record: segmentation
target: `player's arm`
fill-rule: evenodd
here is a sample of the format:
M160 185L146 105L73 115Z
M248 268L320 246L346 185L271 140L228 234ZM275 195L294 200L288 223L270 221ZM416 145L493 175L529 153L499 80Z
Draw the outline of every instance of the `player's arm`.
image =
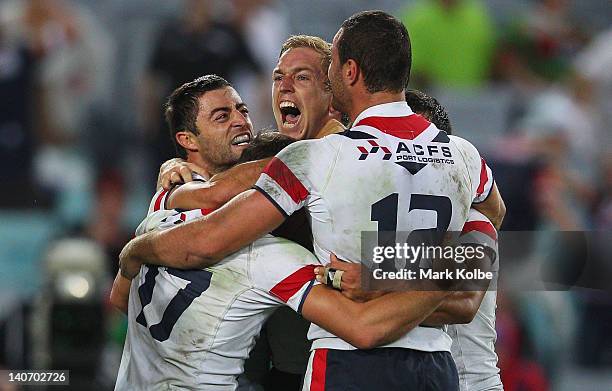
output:
M463 324L470 323L473 319L478 311L490 283L483 283L477 283L478 287L471 290L458 291L447 297L444 301L423 323L432 326L438 326L446 324ZM497 261L497 233L491 222L486 219L484 215L473 209L469 213L468 220L464 226L459 240L464 242L465 246L485 247L485 250L482 258L476 258L469 261L471 269L477 269L488 272L496 272L494 265Z
M454 142L456 142L467 165L474 198L473 199L472 207L486 216L492 223L496 229L500 228L506 212L506 208L496 183L495 183L492 170L486 163L476 148L468 141L459 137L454 136L450 136Z
M129 294L131 282L130 280L122 276L120 272L118 272L114 280L110 296L110 301L113 306L125 314L127 314L128 308Z
M286 217L305 206L311 191L301 182L306 182L312 189L307 173L310 166L308 159L289 159L289 156L302 155L314 148L310 142L293 142L268 163L258 180L254 189L239 194L223 206L205 217L175 227L162 232L153 232L133 240L126 245L120 255L120 264L123 275L131 279L137 274L142 263L169 266L182 269L201 268L211 266L227 255L241 248L278 227ZM283 157L289 161L291 168L283 161Z
M451 293L446 291L426 291L394 292L369 301L364 303L357 303L345 297L339 292L328 288L322 285L316 285L306 296L302 309L302 315L307 319L360 349L369 349L395 341L418 325L437 308L436 307Z
M477 312L484 297L485 291L465 291L455 292L447 297L427 319L423 323L427 325L434 326L449 324L459 324L471 322ZM362 265L357 263L352 263L340 261L333 254L330 267L334 269L343 271L342 280L342 291L343 295L352 300L360 302L367 302L387 294L385 291L363 291L361 288L361 273ZM322 282L326 272L324 267L319 267L315 269L317 281Z
M495 182L493 182L492 188L488 196L484 201L477 203L472 204L472 207L477 210L483 214L489 219L496 229L500 228L506 213L506 209L505 204L503 200Z
M278 227L285 220L285 215L263 194L256 190L249 190L237 196L215 212L196 220L182 224L167 230L147 233L132 240L125 246L120 255L120 264L122 275L132 279L138 272L142 263L168 266L183 269L202 268L211 266L227 255L249 244L258 238Z
M263 159L239 164L221 173L214 176L207 183L199 182L189 182L173 190L168 197L166 204L168 208L193 209L203 208L208 209L216 209L225 204L235 196L240 193L251 188L256 182L264 168L270 159Z
M423 325L434 326L439 326L449 324L466 324L471 322L474 318L480 306L486 292L487 291L471 291L455 292L448 297L438 306L434 312L423 321Z

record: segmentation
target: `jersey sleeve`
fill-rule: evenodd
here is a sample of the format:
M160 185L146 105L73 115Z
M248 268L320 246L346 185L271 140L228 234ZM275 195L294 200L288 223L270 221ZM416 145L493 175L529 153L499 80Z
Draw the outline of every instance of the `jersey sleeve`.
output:
M254 286L276 301L288 306L300 314L302 306L311 289L316 283L314 269L320 265L313 254L297 244L281 238L273 238L273 243L265 245L264 251L252 261L252 277Z
M169 190L164 190L166 189L161 188L156 192L151 201L149 207L147 214L149 215L153 213L158 211L167 209L166 203L168 198L170 194L176 187L181 185L176 185L175 187ZM206 182L206 179L197 173L192 172L193 181L202 182Z
M159 210L148 214L142 222L137 226L135 234L139 236L157 229L162 225L167 218L172 216L177 212L174 210L165 210Z
M312 188L312 184L309 176L311 156L313 152L312 141L300 141L292 144L284 149L272 159L264 169L254 188L262 193L271 202L276 206L283 215L287 217L306 205L307 199L311 194Z
M150 203L146 218L140 223L136 230L136 236L138 236L159 228L168 228L168 226L162 226L168 221L173 219L173 216L180 216L180 213L185 213L190 218L200 217L213 211L213 209L198 209L190 211L179 211L176 209L167 209L166 203L172 189L168 190L161 188L155 193ZM206 182L206 179L194 172L193 174L193 181Z
M163 189L158 190L151 200L147 214L148 215L161 210L166 210L166 202L169 192L170 191Z
M183 211L175 209L167 210L169 209L162 209L151 213L140 223L136 230L136 236L138 236L157 229L162 229L160 230L171 228L176 225L188 221L204 216L209 213L207 209L198 209Z
M463 156L466 163L471 184L471 188L473 197L473 203L479 203L485 201L488 197L493 187L494 180L492 171L475 147L468 141L456 136L449 136L455 141Z
M468 219L462 229L459 239L459 244L464 244L485 246L489 251L493 258L491 261L493 264L497 264L498 256L498 234L496 229L487 217L483 214L472 208L469 211Z
M479 203L485 201L488 197L492 189L494 182L492 171L486 163L485 159L481 157L481 165L479 173L478 183L478 187L476 189L476 194L473 203Z

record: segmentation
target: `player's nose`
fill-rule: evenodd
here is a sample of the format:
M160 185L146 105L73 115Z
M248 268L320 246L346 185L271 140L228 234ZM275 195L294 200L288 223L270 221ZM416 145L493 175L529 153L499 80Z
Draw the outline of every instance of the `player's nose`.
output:
M238 110L237 110L235 111L234 111L232 120L231 124L232 128L242 128L249 127L249 121L246 115L244 114Z
M292 92L294 91L293 80L291 77L285 76L280 81L279 86L279 90L281 93L284 92Z

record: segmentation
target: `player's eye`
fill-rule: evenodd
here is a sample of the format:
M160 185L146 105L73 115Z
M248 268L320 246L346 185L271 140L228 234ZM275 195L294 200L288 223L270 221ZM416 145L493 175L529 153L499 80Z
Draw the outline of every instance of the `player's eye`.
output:
M249 110L247 108L243 108L239 111L242 111L240 112L246 116L247 114L248 116Z
M306 74L298 74L296 78L297 80L302 81L306 81L310 80L310 77Z
M281 81L283 76L279 74L275 74L274 76L273 74L273 82L274 80L276 82Z
M215 120L218 121L222 121L228 118L228 117L227 113L223 113L216 116Z

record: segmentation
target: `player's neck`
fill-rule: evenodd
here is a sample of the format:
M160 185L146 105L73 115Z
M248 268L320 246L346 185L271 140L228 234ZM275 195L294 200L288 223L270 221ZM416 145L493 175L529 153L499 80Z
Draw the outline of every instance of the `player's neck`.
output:
M189 163L192 163L204 169L206 173L207 174L205 179L208 180L214 173L213 174L214 167L210 167L210 164L203 160L199 153L190 153L192 152L188 153L186 161Z
M401 102L405 101L405 97L404 92L394 92L384 91L373 93L364 92L359 94L353 98L353 106L349 112L350 122L354 122L358 115L367 109L374 106L382 104L396 102L400 101Z

